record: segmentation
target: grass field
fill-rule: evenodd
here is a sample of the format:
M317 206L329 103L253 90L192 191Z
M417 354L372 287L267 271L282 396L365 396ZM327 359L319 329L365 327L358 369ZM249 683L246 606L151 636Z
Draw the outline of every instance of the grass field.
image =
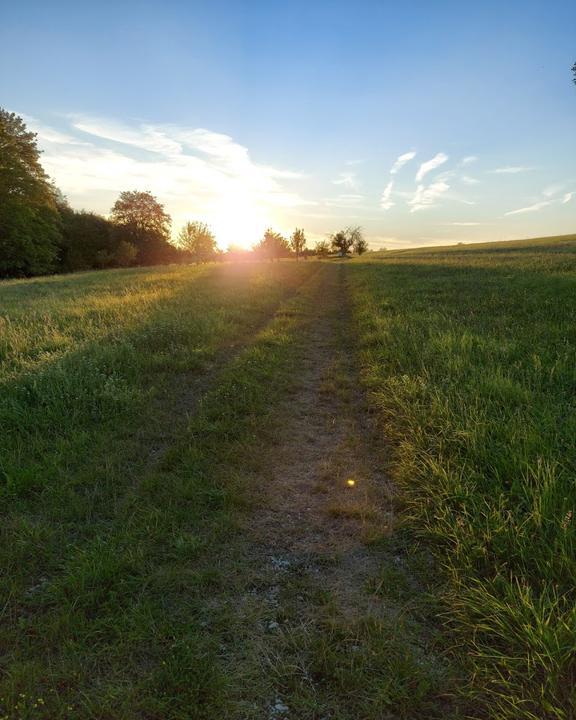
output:
M313 270L284 265L117 272L2 284L0 296L3 318L2 336L1 451L3 523L0 562L2 566L2 703L6 717L214 717L220 679L211 660L215 641L198 623L204 609L202 598L219 586L218 570L202 561L204 548L217 549L220 535L230 530L229 504L233 504L233 482L221 488L221 468L266 421L265 394L255 391L254 383L282 379L279 364L290 361L283 351L285 318L280 320L255 343L254 337ZM224 356L226 370L200 408L196 399L204 388L194 385L196 377L207 379L216 368L219 354ZM234 344L250 341L254 347L241 362L234 362Z
M392 474L403 490L406 518L414 532L433 541L449 581L445 594L446 617L459 639L471 649L474 679L470 690L491 707L495 718L570 718L576 713L575 680L576 664L575 526L576 420L573 395L576 385L576 236L547 240L466 246L380 254L378 261L352 266L350 282L361 336L364 380L383 422L383 431L392 448Z
M0 421L1 535L0 716L16 720L233 718L365 720L433 718L572 718L576 712L575 527L575 463L576 237L548 240L378 253L350 262L291 262L110 271L0 284Z

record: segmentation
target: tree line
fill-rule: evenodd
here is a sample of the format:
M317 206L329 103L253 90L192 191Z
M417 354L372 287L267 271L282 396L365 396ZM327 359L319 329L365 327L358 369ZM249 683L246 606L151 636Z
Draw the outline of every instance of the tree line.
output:
M204 262L227 257L233 259L256 258L273 260L286 257L306 258L310 255L327 256L331 251L344 256L354 251L361 255L368 248L359 227L343 230L316 244L314 249L308 249L304 230L297 228L288 239L268 228L263 237L250 252L232 248L225 254L218 250L214 234L206 224L201 222L186 222L175 242L171 241L171 218L162 205L150 192L134 191L122 192L112 207L108 219L94 212L74 210L49 178L42 167L35 133L28 130L23 120L17 115L0 108L0 277L15 277L84 270L184 262Z

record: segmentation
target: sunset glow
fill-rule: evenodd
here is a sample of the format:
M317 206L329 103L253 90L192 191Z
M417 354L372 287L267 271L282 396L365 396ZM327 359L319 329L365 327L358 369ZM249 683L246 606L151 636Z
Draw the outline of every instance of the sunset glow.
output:
M552 13L547 4L492 3L460 6L442 2L431 11L417 12L409 6L367 2L357 12L345 3L227 3L224 14L211 5L157 8L126 3L115 9L115 27L121 41L110 43L108 26L100 27L98 6L78 8L69 18L54 6L27 1L4 14L0 64L8 68L21 51L22 36L30 49L30 63L3 78L3 101L37 133L44 167L75 209L91 209L106 216L121 191L150 191L171 215L173 238L187 220L209 223L220 247L254 245L268 226L284 234L302 226L313 243L346 225L362 226L370 249L510 239L573 232L576 179L573 170L576 94L571 78L575 5L562 1ZM67 26L77 21L86 35L68 33ZM126 66L143 69L126 83ZM270 27L277 28L277 39L263 41Z
M210 223L214 230L220 249L227 249L233 246L249 249L260 239L268 226L273 224L270 216L250 197L237 198L233 197L223 198L215 210Z

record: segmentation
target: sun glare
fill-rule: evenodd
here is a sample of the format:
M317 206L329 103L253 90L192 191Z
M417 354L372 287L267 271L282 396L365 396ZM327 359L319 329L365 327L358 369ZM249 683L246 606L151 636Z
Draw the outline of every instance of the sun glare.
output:
M224 250L233 245L248 250L261 239L266 228L273 224L267 213L254 202L247 201L241 202L234 199L220 205L214 215L214 219L212 223L219 247Z

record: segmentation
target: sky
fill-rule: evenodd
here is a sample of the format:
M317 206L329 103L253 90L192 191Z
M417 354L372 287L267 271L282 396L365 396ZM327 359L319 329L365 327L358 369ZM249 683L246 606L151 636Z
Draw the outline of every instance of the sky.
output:
M344 226L361 225L371 248L395 248L576 233L576 90L570 70L576 59L576 4L573 0L423 1L257 0L69 2L0 2L0 106L20 114L37 134L44 167L73 207L107 214L121 190L150 190L173 217L173 234L189 219L210 223L221 246L254 244L268 225L286 234L303 226L311 244Z

